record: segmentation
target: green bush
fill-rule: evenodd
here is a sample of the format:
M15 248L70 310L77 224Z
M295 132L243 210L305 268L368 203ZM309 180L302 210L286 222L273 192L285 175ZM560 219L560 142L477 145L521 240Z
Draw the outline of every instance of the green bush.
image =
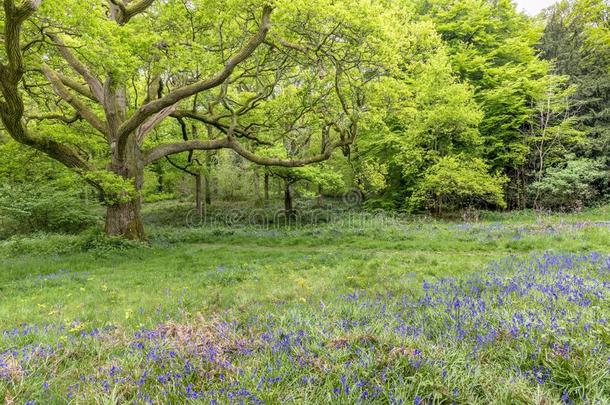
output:
M502 208L506 207L503 188L508 179L503 176L490 174L487 166L482 159L459 156L447 156L442 158L434 165L427 170L423 178L419 183L414 194L410 197L408 204L412 211L423 207L434 210L438 215L443 211L451 211L466 207L477 206L496 206Z
M26 255L31 256L35 255L49 257L49 256L75 253L81 250L82 240L82 236L78 235L52 234L44 233L36 233L26 236L13 236L4 241L0 241L0 257L8 258Z
M161 201L169 201L177 199L177 198L176 194L172 193L164 192L162 193L157 193L149 194L144 196L144 202L149 203L153 203Z
M2 184L0 188L0 237L5 238L15 234L25 234L39 231L48 232L76 233L94 225L99 218L94 212L94 205L89 203L76 192L59 190L51 185L27 184Z
M120 251L126 251L130 249L145 247L144 243L127 240L119 237L110 237L105 235L99 228L94 227L76 235L70 235L55 233L38 232L28 235L15 235L3 241L0 241L0 258L8 258L21 256L25 255L30 256L47 256L73 254L81 252L88 252L99 255Z
M92 251L99 254L108 253L119 251L123 251L139 247L147 246L143 242L133 241L117 236L108 236L100 230L96 228L92 228L87 232L81 234L79 249L82 251Z
M539 181L532 183L530 187L530 192L538 208L553 209L567 209L571 210L578 209L590 204L595 201L598 194L595 184L606 177L603 164L589 159L569 160L565 165L548 168L543 178Z

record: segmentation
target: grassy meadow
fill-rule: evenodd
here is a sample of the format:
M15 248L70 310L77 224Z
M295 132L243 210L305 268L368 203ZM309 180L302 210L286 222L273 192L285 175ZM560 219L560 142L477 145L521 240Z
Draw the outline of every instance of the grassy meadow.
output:
M537 404L610 402L610 226L610 207L569 215L538 216L533 213L487 214L477 222L371 217L357 223L340 219L329 223L291 227L240 226L171 227L150 213L149 243L142 245L110 240L94 234L15 237L0 243L0 400L9 403L322 403L469 404L510 403Z

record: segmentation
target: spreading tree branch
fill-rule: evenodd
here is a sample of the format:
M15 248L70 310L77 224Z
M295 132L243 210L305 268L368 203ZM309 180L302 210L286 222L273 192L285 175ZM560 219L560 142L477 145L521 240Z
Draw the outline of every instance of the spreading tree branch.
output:
M225 134L233 133L237 136L251 140L261 145L272 145L272 142L263 141L250 132L246 129L237 127L232 128L228 125L220 122L218 119L194 112L183 110L179 110L171 115L178 118L189 118L212 126Z
M41 0L26 0L18 8L13 0L4 0L3 4L5 16L4 32L5 44L5 50L9 65L2 65L0 71L0 90L4 99L0 107L0 118L6 130L15 141L31 147L44 153L68 167L84 171L90 170L89 166L79 153L68 146L58 142L49 137L39 136L28 131L23 122L24 106L18 87L24 73L23 61L20 40L21 31L24 21L32 15L40 6Z
M71 78L56 72L57 76L61 82L63 84L74 91L89 99L93 101L97 101L90 89L86 86Z
M78 99L75 95L71 94L58 76L55 71L43 65L42 71L46 78L50 82L55 93L61 98L72 106L83 119L84 119L92 126L105 136L108 136L108 129L106 124L96 116L96 115L85 103Z
M152 149L145 154L144 164L147 165L167 156L183 152L195 150L216 150L230 147L227 138L215 140L193 140L177 143L160 145Z
M28 116L27 119L36 121L53 120L57 120L63 122L67 124L71 124L81 119L80 115L77 112L73 117L68 117L62 114L57 114L49 113L51 114L36 115Z
M73 69L82 76L90 88L92 93L96 100L103 104L104 100L104 95L103 86L100 80L94 76L86 65L80 61L58 35L52 34L47 34L49 37L56 45L60 54Z
M224 83L230 76L238 65L244 61L253 54L256 49L263 43L270 28L270 19L272 8L268 6L265 6L263 12L261 23L258 31L238 53L228 60L223 69L210 78L188 85L178 88L170 92L166 95L158 99L151 101L140 107L136 113L121 125L119 129L119 151L124 150L127 140L132 133L150 117L168 107L172 106L180 101L203 91L214 88Z
M166 156L183 152L198 150L206 150L231 149L239 155L252 162L264 166L295 167L302 167L310 164L322 162L328 160L336 149L342 147L349 145L350 141L338 141L329 145L319 154L299 159L288 159L260 156L250 151L246 148L236 139L230 135L224 138L215 140L191 140L184 142L160 145L152 149L145 153L144 164L147 165Z
M155 0L141 0L127 4L122 0L109 0L110 5L113 19L120 25L125 25L135 16L142 13L148 9L152 4Z

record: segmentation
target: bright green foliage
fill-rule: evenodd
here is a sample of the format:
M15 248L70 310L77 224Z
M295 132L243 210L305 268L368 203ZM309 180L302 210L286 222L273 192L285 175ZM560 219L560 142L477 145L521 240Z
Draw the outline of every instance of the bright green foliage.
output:
M474 101L471 88L455 80L444 44L429 23L418 23L414 25L420 39L404 52L403 70L379 85L392 88L392 95L385 98L385 103L375 113L376 119L371 127L366 129L359 140L356 160L360 173L361 185L367 193L385 190L386 198L400 207L416 185L425 171L442 157L458 153L475 154L482 141L478 129L483 114Z
M3 158L0 161L0 183L7 184L28 183L42 183L49 180L53 181L58 180L65 188L72 184L76 187L82 186L77 177L73 175L66 169L62 166L47 158L39 152L33 151L16 143L0 130L0 154Z
M510 1L428 1L416 3L414 10L419 21L419 38L428 38L415 47L416 51L402 53L405 57L403 68L407 75L382 84L394 88L394 96L389 98L382 114L378 114L380 124L373 128L373 135L382 132L383 136L363 136L359 144L361 169L381 164L387 165L385 196L400 206L405 199L419 200L415 193L428 169L444 157L459 155L472 159L483 158L493 171L503 171L513 182L506 188L511 205L525 206L528 202L519 196L525 195L530 168L539 160L532 154L543 148L543 165L579 134L571 129L572 121L560 115L566 112L565 96L575 88L563 84L565 80L548 77L548 63L538 58L535 46L541 35L541 27L517 12ZM551 87L555 87L551 109L553 114L552 129L547 119L544 130L535 129L536 124Z
M217 120L228 127L234 113L243 110L236 117L238 126L250 129L259 141L250 144L259 156L296 159L317 154L324 144L323 133L330 128L330 135L351 131L351 122L357 120L364 128L371 118L367 111L379 106L379 98L389 90L376 85L385 72L396 71L401 45L417 39L408 26L398 28L400 18L406 18L398 8L360 1L340 2L320 1L276 1L268 41L270 46L263 46L234 73L235 78L217 91L208 92L184 103L184 107ZM193 2L187 7L177 0L159 8L164 17L150 24L159 24L158 32L167 33L163 37L170 51L152 64L172 76L177 83L190 80L193 74L204 78L219 68L227 55L208 49L207 44L223 43L228 50L243 42L243 23L252 23L252 16L263 2L234 1L230 2ZM150 147L176 139L178 127L175 123L164 123L158 127L158 133L148 138L146 145ZM197 123L199 137L218 137L216 130ZM192 25L177 26L174 21L192 19ZM184 49L183 43L201 50ZM337 94L332 91L336 84L340 90Z
M548 65L537 57L535 47L541 35L541 28L524 15L517 13L514 5L508 0L493 1L461 0L445 1L420 1L418 11L422 19L434 21L439 32L449 47L453 67L460 77L475 88L476 99L484 113L480 127L484 156L494 169L503 170L514 182L526 161L530 150L524 141L521 130L533 114L532 105L538 97L539 81L547 75ZM508 195L511 202L514 196Z
M345 186L341 174L333 170L332 166L325 164L319 165L294 169L291 174L297 179L306 181L314 185L319 186L328 191L339 191Z
M92 208L96 202L95 199L84 199L80 193L73 189L65 191L58 190L58 182L50 182L43 185L28 183L17 185L0 184L0 239L12 236L16 234L25 234L37 231L56 232L61 233L66 232L75 233L97 224L98 216L92 212Z
M38 152L30 150L5 138L0 131L0 193L0 239L15 235L38 231L55 232L78 232L97 223L98 217L91 211L97 203L97 195L85 185L81 179L62 166Z
M422 206L429 208L440 214L443 209L454 209L461 206L473 206L489 205L503 208L507 207L503 195L503 186L507 180L504 176L488 174L488 167L481 158L465 158L461 156L449 156L440 159L437 163L428 169L409 202L412 209L416 209Z
M608 181L608 175L601 162L588 159L580 159L578 160L570 160L563 164L555 167L551 167L547 169L543 178L531 184L531 191L535 196L535 200L538 205L545 208L554 209L580 209L597 196L599 184Z
M127 202L133 199L137 194L135 187L133 183L113 173L106 170L98 170L94 171L88 172L83 175L84 180L92 181L101 185L106 194L104 202L108 204L114 204L123 202Z
M388 165L372 159L362 163L359 168L359 176L357 180L363 187L363 189L374 193L378 193L384 191L388 186L387 180L388 172Z

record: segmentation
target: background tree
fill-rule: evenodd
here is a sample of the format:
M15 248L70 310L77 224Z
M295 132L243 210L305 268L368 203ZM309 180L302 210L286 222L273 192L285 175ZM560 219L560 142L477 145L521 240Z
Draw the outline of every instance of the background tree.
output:
M608 159L610 152L610 86L610 27L608 18L610 10L610 5L602 0L586 0L568 1L564 0L547 10L544 15L546 24L540 46L543 57L551 61L555 74L568 76L568 85L574 86L575 90L569 97L571 113L574 118L574 127L585 134L583 141L573 145L570 150L576 158L593 159L601 162L608 172L610 163ZM600 181L596 183L598 197L608 193L608 181ZM585 159L578 167L590 167Z
M445 210L454 211L456 207L488 205L502 208L506 206L503 194L503 185L508 180L504 176L498 175L493 176L488 173L488 167L482 159L478 158L471 159L463 156L448 156L442 158L434 165L427 170L422 181L418 183L417 189L410 199L410 203L416 207L423 205L431 209L439 215Z
M567 83L569 78L565 76L548 75L545 81L538 82L543 86L540 91L541 96L535 102L533 109L534 113L523 130L530 150L528 156L526 181L529 185L532 181L540 182L544 176L546 169L564 161L566 157L572 150L583 142L583 133L575 128L576 120L571 98L576 90L575 86ZM536 208L540 195L534 192L531 204Z
M426 0L417 3L418 12L423 20L433 21L448 47L453 68L462 80L472 85L475 90L475 99L480 106L483 114L479 129L483 142L483 155L493 171L501 170L511 179L506 185L507 200L509 207L524 208L527 202L526 166L529 148L520 133L534 113L532 107L539 96L538 90L540 86L537 82L544 79L548 71L548 64L537 56L536 46L542 34L542 27L517 10L510 0L486 1L471 0L433 1Z
M547 169L544 176L539 180L531 184L530 189L536 196L538 204L544 209L567 210L573 209L580 210L585 206L586 202L598 197L598 188L596 183L608 176L604 169L604 165L598 161L582 158L575 160L568 160L567 162L558 164Z
M412 25L420 40L402 52L402 70L381 84L393 90L382 107L371 113L375 118L357 141L357 153L354 159L360 178L374 178L383 173L384 181L375 181L367 186L365 181L360 182L366 191L384 190L383 198L369 200L368 204L401 209L406 206L411 195L416 189L428 169L444 157L457 154L478 155L483 141L478 129L482 116L479 106L475 103L472 88L456 80L445 44L429 22L419 22Z

